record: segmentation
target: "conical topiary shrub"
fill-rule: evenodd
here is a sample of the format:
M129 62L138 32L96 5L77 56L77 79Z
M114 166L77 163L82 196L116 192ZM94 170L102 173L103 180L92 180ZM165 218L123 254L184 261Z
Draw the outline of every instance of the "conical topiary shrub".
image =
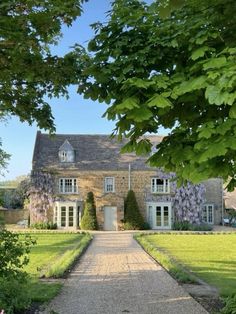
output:
M139 209L135 195L135 193L131 190L129 190L126 198L124 204L124 229L129 230L127 229L135 230L145 229L145 224L144 219L139 210Z
M94 196L92 192L89 192L87 195L87 199L86 199L83 217L82 216L80 227L84 230L98 230L98 225L96 215L96 208L94 198Z

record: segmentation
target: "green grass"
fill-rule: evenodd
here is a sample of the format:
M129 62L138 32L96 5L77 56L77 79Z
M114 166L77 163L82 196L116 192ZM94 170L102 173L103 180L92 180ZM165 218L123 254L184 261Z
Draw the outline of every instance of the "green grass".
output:
M236 234L183 234L156 234L154 235L144 235L136 237L143 247L168 270L173 271L173 267L181 270L181 267L177 267L179 263L186 268L211 285L216 286L219 290L222 296L228 296L236 293ZM177 264L173 261L176 260Z
M27 287L28 290L30 294L31 299L33 302L44 303L42 302L47 302L54 298L59 292L62 286L62 284L60 283L45 283L41 282L38 280L32 279L29 283Z
M77 257L78 257L88 244L91 238L90 234L66 233L31 233L30 236L37 241L37 245L32 246L31 251L29 256L30 260L29 264L25 267L25 271L26 271L31 275L35 277L61 277L65 272L73 263Z
M29 255L30 261L28 265L23 269L30 275L31 279L28 286L28 291L30 292L31 300L34 302L46 302L50 300L58 294L62 286L62 284L58 282L54 283L47 283L39 281L39 277L61 277L72 266L75 261L81 254L88 245L91 239L90 234L68 233L51 233L47 232L43 233L27 233L27 234L37 241L37 244L31 247L31 251Z

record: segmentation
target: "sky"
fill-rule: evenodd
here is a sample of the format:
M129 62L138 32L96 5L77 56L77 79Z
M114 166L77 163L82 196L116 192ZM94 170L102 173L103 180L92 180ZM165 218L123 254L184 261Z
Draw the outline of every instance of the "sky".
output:
M63 98L57 99L53 99L49 101L55 121L56 127L56 133L63 134L111 134L114 127L114 122L111 122L100 116L106 111L107 105L85 99L76 93L76 87L69 87L70 96L69 100ZM21 123L17 117L13 117L5 123L0 123L0 137L2 141L2 147L7 153L11 154L11 158L4 176L0 176L0 181L11 180L18 176L30 174L32 163L32 158L37 128L35 124L30 126L26 123ZM53 47L53 52L59 55L63 55L70 50L70 47L77 43L81 44L86 46L87 42L93 37L93 32L89 25L98 21L104 22L106 19L106 14L110 7L110 0L90 0L82 6L84 13L76 20L70 28L66 27L63 28L63 37L60 41L57 47Z

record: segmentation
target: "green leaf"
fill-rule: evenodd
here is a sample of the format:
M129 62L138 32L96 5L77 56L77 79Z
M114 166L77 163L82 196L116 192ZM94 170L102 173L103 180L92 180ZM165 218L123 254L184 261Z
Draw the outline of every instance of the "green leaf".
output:
M129 86L134 86L140 88L146 89L152 85L154 84L154 82L148 81L138 78L131 78L133 79L129 79L126 81L124 83L125 88L127 88L126 83ZM122 88L123 90L123 87Z
M147 108L143 106L142 107L134 109L130 112L127 114L127 118L130 119L134 120L136 122L140 122L148 120L153 116L152 112Z
M204 46L199 48L193 52L190 58L195 61L196 60L204 56L206 51L209 51L210 50L209 46Z
M222 105L223 104L232 105L234 102L236 98L236 93L232 93L224 92L221 91L218 86L214 85L210 85L206 88L205 95L205 96L208 100L210 104L214 104L218 106Z
M234 104L230 109L229 113L229 117L233 119L236 119L236 104Z
M205 138L207 139L211 137L211 136L214 132L213 133L212 129L206 127L202 129L201 130L199 133L199 138Z
M116 109L118 112L120 111L127 110L125 109L130 110L131 110L135 108L138 108L139 107L138 103L138 99L135 97L130 97L126 99L121 103L117 105L116 104Z
M178 95L182 95L186 93L192 92L192 91L205 88L207 84L206 81L206 76L200 76L198 77L189 79L188 81L185 81L176 88L175 87L174 92Z
M224 156L227 152L227 145L223 142L219 142L217 143L212 143L208 145L205 149L206 149L201 155L199 159L199 162L204 162L208 160L209 159L213 158L217 156Z
M226 65L227 63L227 59L224 57L221 57L217 58L212 58L208 61L205 62L203 66L204 71L205 70L213 68L221 68L221 67Z
M172 107L172 103L166 98L161 95L157 94L156 94L148 100L147 105L149 107L156 107L161 108Z
M141 140L137 143L135 151L136 151L137 155L145 155L149 153L150 151L150 149L151 145L149 141L145 139L144 139L142 140Z

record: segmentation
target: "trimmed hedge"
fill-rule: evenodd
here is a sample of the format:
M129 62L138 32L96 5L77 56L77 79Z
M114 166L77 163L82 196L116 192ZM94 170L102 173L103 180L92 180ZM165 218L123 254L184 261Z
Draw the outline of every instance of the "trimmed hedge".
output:
M96 208L94 198L94 196L92 192L89 192L87 195L87 199L86 199L84 212L83 217L82 217L80 226L82 230L98 230L98 225L96 215Z
M173 231L174 230L189 231L211 231L213 228L213 226L205 223L197 224L193 224L188 221L175 221L172 226Z
M130 190L129 190L126 198L124 204L124 229L127 230L136 230L149 229L149 226L145 223L144 219L139 210L139 209L135 195L134 191Z

